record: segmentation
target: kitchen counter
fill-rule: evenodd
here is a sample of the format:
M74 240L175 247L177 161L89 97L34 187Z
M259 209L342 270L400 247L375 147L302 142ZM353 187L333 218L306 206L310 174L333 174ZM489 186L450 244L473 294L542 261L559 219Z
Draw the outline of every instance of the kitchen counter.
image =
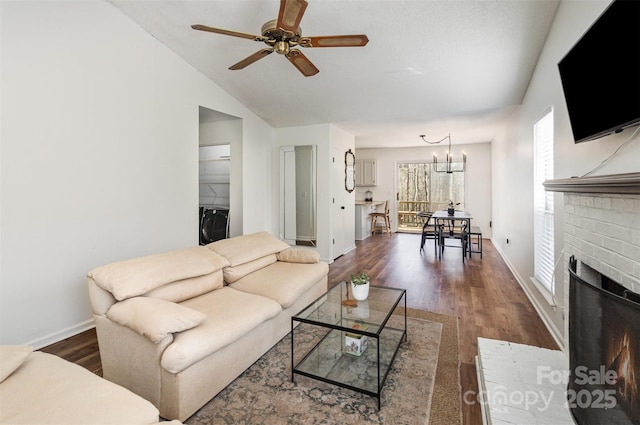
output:
M355 203L356 206L376 206L384 204L384 201L372 201L356 200Z
M384 205L385 201L372 201L356 200L355 203L356 208L355 219L355 240L363 240L370 236L371 226L371 219L369 215L371 212L375 212L377 207L380 205Z

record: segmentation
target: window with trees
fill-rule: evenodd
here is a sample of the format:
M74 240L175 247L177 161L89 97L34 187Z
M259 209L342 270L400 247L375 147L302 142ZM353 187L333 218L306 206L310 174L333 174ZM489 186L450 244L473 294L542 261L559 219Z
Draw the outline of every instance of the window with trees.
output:
M398 230L408 230L421 229L423 220L416 214L421 211L434 211L447 209L450 200L456 205L456 209L464 210L464 194L465 172L455 172L450 174L436 172L432 163L419 162L413 163L398 163L398 185L397 189L398 211ZM454 164L455 167L463 164Z

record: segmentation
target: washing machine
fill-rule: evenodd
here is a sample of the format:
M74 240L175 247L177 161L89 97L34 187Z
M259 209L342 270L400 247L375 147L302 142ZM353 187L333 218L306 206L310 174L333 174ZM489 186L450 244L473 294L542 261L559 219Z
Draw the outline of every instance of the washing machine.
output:
M221 208L214 208L201 206L200 208L199 233L200 245L205 245L212 242L223 239L228 238L229 209Z

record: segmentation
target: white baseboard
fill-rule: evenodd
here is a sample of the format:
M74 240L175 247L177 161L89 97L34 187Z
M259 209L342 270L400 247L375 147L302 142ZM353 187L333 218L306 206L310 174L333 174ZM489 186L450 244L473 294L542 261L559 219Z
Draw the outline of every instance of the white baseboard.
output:
M351 244L353 245L348 246L343 254L349 253L350 252L356 249L356 245L355 244Z
M520 285L529 300L554 339L560 348L563 352L565 348L565 342L561 332L555 325L539 302L533 295L525 280L521 277L500 248L498 244L492 239L492 243L495 248Z
M47 346L65 339L95 327L94 319L89 319L89 320L73 326L37 339L31 341L24 344L31 346L36 350Z

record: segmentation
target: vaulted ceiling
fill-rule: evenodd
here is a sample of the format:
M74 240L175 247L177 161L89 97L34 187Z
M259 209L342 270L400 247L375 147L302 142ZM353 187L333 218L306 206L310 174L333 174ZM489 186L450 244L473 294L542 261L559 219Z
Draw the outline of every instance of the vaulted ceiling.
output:
M558 6L559 0L310 0L301 23L302 36L366 34L370 42L364 47L314 48L299 49L321 72L306 78L284 56L272 54L240 70L228 70L230 66L267 46L253 40L193 30L190 25L199 24L260 36L263 23L277 18L280 2L276 0L109 0L112 4L161 42L274 127L332 123L356 136L356 148L424 146L418 135L424 134L430 139L439 139L450 133L454 144L489 142L522 101Z

